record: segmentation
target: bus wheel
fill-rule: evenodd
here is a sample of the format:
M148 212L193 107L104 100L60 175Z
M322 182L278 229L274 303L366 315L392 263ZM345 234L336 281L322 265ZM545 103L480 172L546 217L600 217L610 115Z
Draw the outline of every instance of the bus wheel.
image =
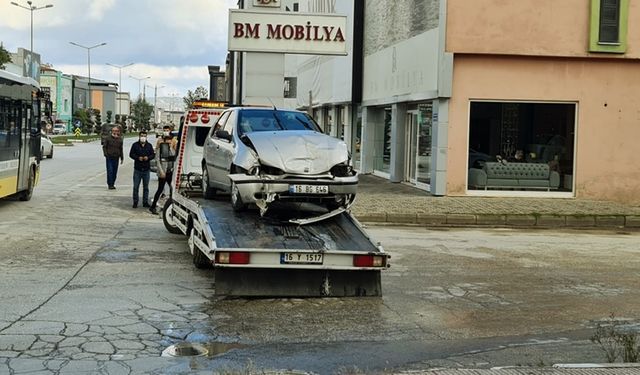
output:
M32 167L30 170L27 190L21 192L19 198L22 201L28 201L30 200L32 196L35 183L35 173Z
M182 232L176 224L176 219L173 214L173 205L171 199L167 199L163 207L162 212L162 216L165 227L170 233L175 234L182 234Z

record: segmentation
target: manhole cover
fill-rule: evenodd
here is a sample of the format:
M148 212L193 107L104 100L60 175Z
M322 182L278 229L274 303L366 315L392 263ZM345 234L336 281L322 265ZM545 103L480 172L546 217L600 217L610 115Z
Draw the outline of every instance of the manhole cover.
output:
M204 356L208 354L208 352L206 348L200 344L194 343L177 343L166 348L162 353L162 357L176 357L199 356Z

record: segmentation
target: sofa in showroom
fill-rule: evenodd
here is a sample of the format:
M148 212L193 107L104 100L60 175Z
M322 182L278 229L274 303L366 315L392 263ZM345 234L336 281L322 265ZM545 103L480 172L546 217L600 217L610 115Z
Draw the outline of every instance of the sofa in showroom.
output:
M550 190L559 188L560 182L560 177L557 171L551 171L548 164L544 163L527 163L505 162L486 162L482 168L473 168L469 169L468 182L469 187L486 190L490 188L539 189Z

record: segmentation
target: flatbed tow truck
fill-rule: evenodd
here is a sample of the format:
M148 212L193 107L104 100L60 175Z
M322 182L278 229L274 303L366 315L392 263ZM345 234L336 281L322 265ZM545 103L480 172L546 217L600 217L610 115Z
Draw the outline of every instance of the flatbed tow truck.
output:
M260 216L257 210L233 211L228 196L218 195L211 200L202 197L202 149L205 138L223 108L194 108L187 111L180 125L177 157L174 169L172 197L165 202L162 212L163 223L170 233L186 235L195 266L199 268L213 268L216 296L269 297L381 296L381 271L389 266L389 255L367 235L360 223L347 211L319 221L312 218L323 214L308 203L284 204L270 208L268 215ZM309 205L300 211L300 204ZM303 213L312 219L301 218Z

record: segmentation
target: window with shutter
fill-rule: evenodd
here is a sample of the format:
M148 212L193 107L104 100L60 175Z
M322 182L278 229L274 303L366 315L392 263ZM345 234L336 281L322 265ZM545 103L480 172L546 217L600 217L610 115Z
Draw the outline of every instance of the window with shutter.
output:
M590 34L589 37L589 52L615 53L625 53L627 49L628 11L630 0L591 0Z
M599 42L604 43L618 43L619 41L620 0L601 0L600 9L600 19Z

